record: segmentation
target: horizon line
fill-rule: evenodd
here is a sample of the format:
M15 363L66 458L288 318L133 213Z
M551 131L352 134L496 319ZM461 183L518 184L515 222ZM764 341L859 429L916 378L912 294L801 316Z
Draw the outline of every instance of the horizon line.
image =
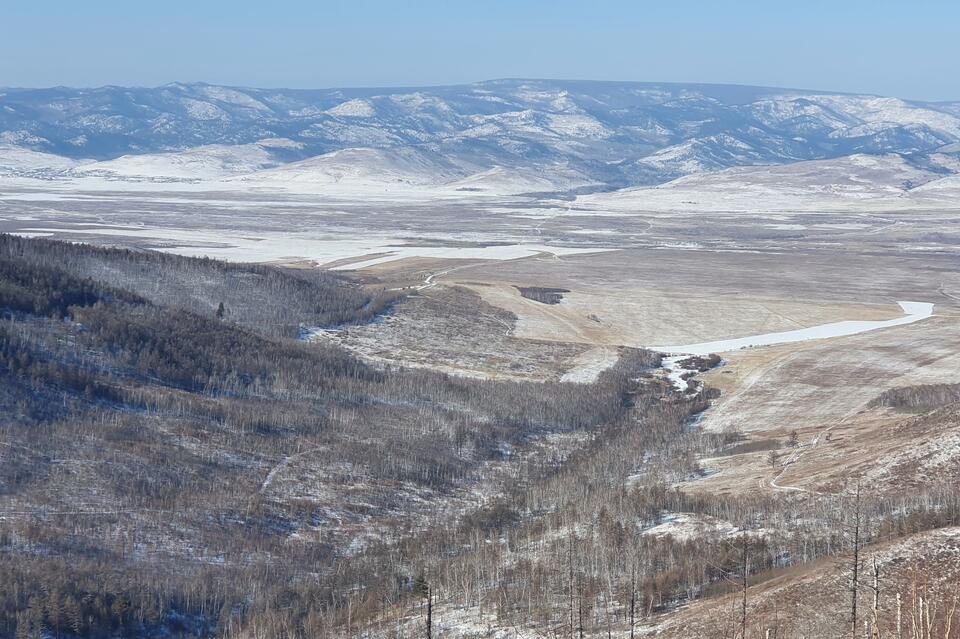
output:
M843 95L893 98L913 102L933 104L951 104L960 100L931 100L906 98L878 93L802 88L795 87L731 82L661 81L639 80L614 80L524 77L517 76L494 78L476 81L442 84L405 84L387 85L307 87L273 86L262 86L209 82L204 80L190 81L175 80L157 85L122 84L82 85L61 84L48 86L0 86L0 91L46 91L61 90L94 91L109 89L135 89L152 90L178 86L201 86L220 87L241 90L310 91L370 91L381 90L386 92L412 90L447 89L510 82L548 82L578 84L592 84L727 88L734 88L825 95Z

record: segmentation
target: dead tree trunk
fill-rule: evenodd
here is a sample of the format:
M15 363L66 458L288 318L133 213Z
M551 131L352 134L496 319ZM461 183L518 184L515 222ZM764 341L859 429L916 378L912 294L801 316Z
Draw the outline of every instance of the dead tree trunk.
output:
M572 554L573 543L571 538L568 547L568 606L569 636L573 639L575 626L574 617L574 591L573 568L573 552Z
M584 635L583 618L583 590L582 581L578 575L578 584L577 588L578 598L578 635L579 639L583 639Z
M858 481L856 491L854 509L853 538L853 547L850 586L851 597L850 620L850 633L851 639L856 639L857 635L857 610L859 586L860 548L861 516L861 487Z
M871 639L880 639L881 634L879 627L880 603L880 568L876 557L874 556L872 561L873 573L873 584L871 588L873 592L872 618L871 631Z
M745 527L741 537L741 556L742 576L741 591L742 595L741 606L741 626L740 633L741 639L746 639L747 617L747 595L749 567L748 546L748 540Z
M902 603L901 594L898 592L896 595L896 627L897 639L903 639L902 628Z
M432 589L428 584L427 589L427 607L426 630L426 639L432 639Z

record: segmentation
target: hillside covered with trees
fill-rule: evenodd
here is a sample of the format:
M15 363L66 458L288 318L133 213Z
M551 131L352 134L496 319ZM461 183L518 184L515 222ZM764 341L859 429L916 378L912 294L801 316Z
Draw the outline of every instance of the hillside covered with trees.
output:
M368 322L403 299L336 276L0 235L0 637L417 637L471 627L477 636L520 628L518 636L630 636L638 624L688 603L736 594L803 567L828 562L844 584L861 548L960 523L960 500L954 486L933 484L901 491L755 496L684 493L675 484L702 475L699 458L732 454L743 443L737 433L709 434L690 426L717 393L701 385L683 394L651 374L661 355L631 348L592 384L479 380L365 362L333 345L298 341L299 327ZM702 526L733 522L725 535L659 534L679 513ZM939 387L881 400L895 405L953 394ZM843 629L848 605L836 600L837 628ZM738 618L732 614L720 630L736 637ZM746 636L762 636L779 622L772 621Z

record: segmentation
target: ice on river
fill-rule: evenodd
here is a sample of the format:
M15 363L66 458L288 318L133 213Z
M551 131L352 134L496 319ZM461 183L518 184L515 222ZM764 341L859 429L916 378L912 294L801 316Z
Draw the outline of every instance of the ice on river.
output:
M728 352L745 348L764 346L853 335L870 331L913 323L930 317L933 313L934 304L925 302L899 301L898 303L906 315L890 320L874 321L848 320L788 331L691 344L654 346L646 347L652 350L667 353L697 355Z

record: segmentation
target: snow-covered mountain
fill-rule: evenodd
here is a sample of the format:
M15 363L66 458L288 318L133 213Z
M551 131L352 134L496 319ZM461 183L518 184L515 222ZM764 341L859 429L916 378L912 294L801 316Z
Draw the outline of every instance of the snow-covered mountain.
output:
M370 179L401 184L458 184L452 188L484 190L508 183L519 189L560 190L596 185L605 189L660 184L682 176L743 166L773 165L862 154L897 154L919 157L960 145L960 103L922 103L882 97L741 86L535 80L500 80L459 86L391 89L286 90L224 87L205 84L172 84L154 88L105 87L94 89L0 89L0 165L7 174L18 171L35 176L61 171L121 179L217 179L269 170L255 180L346 183ZM45 162L28 150L72 159ZM99 160L74 167L70 160Z

